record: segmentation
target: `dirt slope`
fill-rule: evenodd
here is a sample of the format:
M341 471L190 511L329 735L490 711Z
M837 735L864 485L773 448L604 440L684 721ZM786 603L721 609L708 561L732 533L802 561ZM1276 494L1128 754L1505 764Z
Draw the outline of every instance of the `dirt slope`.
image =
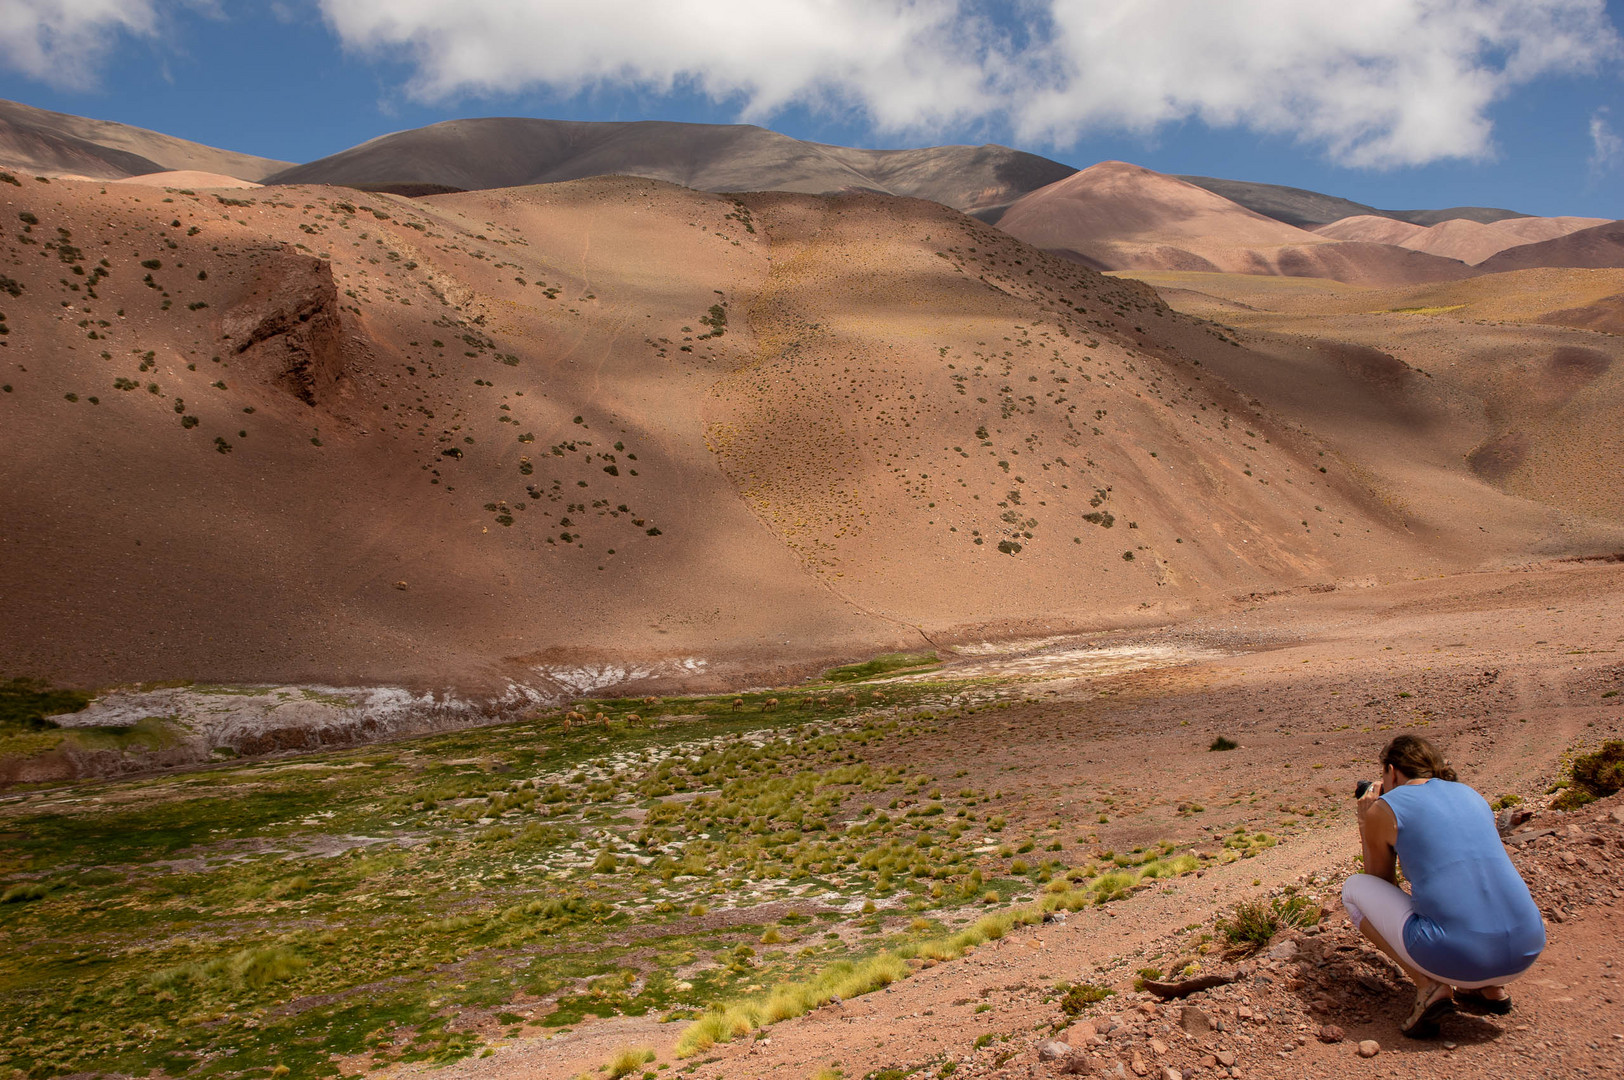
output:
M1424 514L1487 530L1497 527L1446 499L1436 500L1410 471L1430 460L1449 470L1464 462L1488 485L1523 498L1588 514L1595 521L1617 521L1624 512L1624 495L1608 478L1624 465L1624 442L1613 419L1624 405L1624 350L1618 337L1602 331L1624 285L1620 271L1539 269L1487 276L1467 281L1397 290L1356 289L1330 282L1275 283L1229 275L1181 275L1153 278L1183 310L1225 320L1248 331L1241 336L1253 350L1276 357L1276 365L1264 369L1214 358L1220 372L1384 475L1407 476L1393 488L1393 499ZM1371 364L1402 363L1413 385L1442 411L1424 408L1410 421L1391 408L1366 411L1336 390L1353 357L1369 357ZM1282 373L1326 380L1320 393ZM1588 528L1572 522L1554 528L1559 531ZM1377 437L1376 423L1394 425Z
M1336 458L1311 424L1278 420L1242 375L1272 355L1238 349L1222 329L1170 313L1145 286L1103 278L936 204L881 196L721 198L644 180L607 180L413 200L301 187L196 194L90 183L0 185L6 235L0 478L9 493L0 534L0 647L21 672L95 684L140 678L501 686L565 666L635 664L728 680L779 680L829 658L1042 627L1088 627L1159 620L1238 592L1468 566L1589 540L1566 527L1562 499L1510 500L1464 467L1453 434L1429 451L1426 434L1470 425L1403 365L1373 370L1382 398L1344 419L1346 447ZM1440 417L1407 442L1431 486L1401 507L1358 433L1384 448L1397 422L1382 409Z
M1163 270L1224 272L1330 278L1357 283L1383 284L1452 279L1470 275L1470 269L1458 262L1379 243L1341 242L1294 227L1252 211L1196 185L1121 162L1105 162L1021 198L998 221L999 227L1035 247L1066 252L1086 265L1103 269L1145 271Z
M1537 267L1608 268L1624 267L1624 223L1616 221L1572 232L1556 238L1509 248L1485 260L1480 268L1487 272L1499 272Z
M0 164L33 174L67 174L108 179L171 170L190 170L221 174L257 182L289 163L215 148L133 126L48 111L15 102L0 100Z

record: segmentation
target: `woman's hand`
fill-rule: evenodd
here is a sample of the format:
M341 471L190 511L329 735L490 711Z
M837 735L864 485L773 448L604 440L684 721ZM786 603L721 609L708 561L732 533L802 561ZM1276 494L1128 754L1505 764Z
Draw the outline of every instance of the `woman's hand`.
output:
M1362 831L1364 827L1367 816L1372 808L1376 805L1382 793L1380 783L1373 783L1366 790L1363 796L1356 800L1356 813Z

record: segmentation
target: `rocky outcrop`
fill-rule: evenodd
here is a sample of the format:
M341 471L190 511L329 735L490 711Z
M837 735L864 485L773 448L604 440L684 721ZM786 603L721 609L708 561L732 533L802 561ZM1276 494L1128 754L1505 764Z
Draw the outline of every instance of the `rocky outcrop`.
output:
M241 359L236 364L278 385L311 406L330 398L344 375L344 337L338 294L330 263L325 260L297 253L285 247L254 254L251 283L247 291L228 309L221 322L222 336Z

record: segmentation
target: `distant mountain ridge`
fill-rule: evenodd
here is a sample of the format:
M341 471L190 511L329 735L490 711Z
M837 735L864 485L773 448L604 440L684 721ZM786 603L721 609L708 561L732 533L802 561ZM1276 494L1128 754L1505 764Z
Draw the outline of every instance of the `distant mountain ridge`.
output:
M1427 210L1384 210L1335 196L1289 186L1188 175L1174 177L1110 161L1089 167L1087 183L1076 183L1080 170L1052 159L995 144L892 150L853 148L803 141L762 127L653 121L599 122L502 117L453 120L384 135L312 162L295 164L206 146L139 128L0 101L0 168L106 180L138 179L161 186L207 187L236 180L272 184L328 184L413 196L553 183L611 175L641 176L707 192L874 193L919 198L949 206L1100 269L1173 269L1331 277L1348 282L1414 282L1455 277L1481 261L1487 271L1527 265L1616 265L1617 238L1610 232L1559 244L1555 239L1601 219L1533 217L1508 209L1469 206ZM1208 236L1172 207L1182 205L1217 231ZM1121 213L1149 215L1130 229ZM1005 217L1019 202L1025 208L1013 223Z
M255 182L289 166L288 162L214 148L134 126L44 110L12 101L0 100L0 164L40 173L68 174L108 180L167 171L192 171L221 174Z
M1071 166L1003 146L949 146L907 150L869 150L806 142L752 125L710 125L660 121L585 122L514 118L488 118L450 121L386 135L322 159L281 171L270 178L273 183L324 183L357 186L426 185L473 190L565 181L603 175L635 175L710 192L772 190L814 194L859 190L924 198L965 211L994 209L1077 171Z
M1485 224L1529 215L1506 209L1468 206L1429 210L1383 210L1346 199L1296 187L1191 175L1178 175L1177 179L1206 189L1253 211L1297 227L1310 229L1349 217L1363 215L1382 217L1427 227L1448 220L1463 219Z
M1034 246L1061 254L1096 269L1128 271L1176 271L1328 278L1356 284L1385 285L1454 280L1475 273L1463 262L1386 243L1328 238L1281 222L1192 183L1124 162L1101 162L1018 200L1002 217L997 227Z

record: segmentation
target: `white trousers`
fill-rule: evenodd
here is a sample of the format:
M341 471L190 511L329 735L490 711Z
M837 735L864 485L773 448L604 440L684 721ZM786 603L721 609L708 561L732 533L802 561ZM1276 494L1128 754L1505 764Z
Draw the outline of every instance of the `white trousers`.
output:
M1449 983L1459 989L1475 989L1506 984L1520 976L1522 972L1489 980L1454 982L1434 974L1411 958L1404 945L1403 928L1413 911L1412 897L1394 884L1372 875L1354 874L1345 882L1342 892L1343 904L1355 928L1361 928L1366 920L1385 942L1395 951L1405 964L1421 972L1437 982Z

